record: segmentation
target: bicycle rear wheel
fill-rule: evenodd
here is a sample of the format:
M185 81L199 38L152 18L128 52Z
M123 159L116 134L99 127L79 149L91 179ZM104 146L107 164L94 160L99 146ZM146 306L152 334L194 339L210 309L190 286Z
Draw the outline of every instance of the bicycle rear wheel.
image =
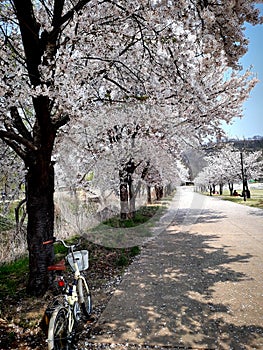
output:
M54 311L50 319L48 331L48 350L70 350L70 344L68 336L68 323L67 310L65 307L59 306L54 309Z
M77 287L79 300L79 304L80 304L83 315L88 319L89 319L92 312L92 303L91 294L88 285L84 279L84 277L82 277L78 279Z

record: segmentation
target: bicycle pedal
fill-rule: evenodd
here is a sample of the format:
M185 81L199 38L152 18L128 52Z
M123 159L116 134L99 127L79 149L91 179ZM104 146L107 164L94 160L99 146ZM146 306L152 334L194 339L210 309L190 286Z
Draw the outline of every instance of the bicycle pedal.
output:
M86 324L90 324L94 322L95 322L95 317L90 317L87 319L86 317L84 320Z

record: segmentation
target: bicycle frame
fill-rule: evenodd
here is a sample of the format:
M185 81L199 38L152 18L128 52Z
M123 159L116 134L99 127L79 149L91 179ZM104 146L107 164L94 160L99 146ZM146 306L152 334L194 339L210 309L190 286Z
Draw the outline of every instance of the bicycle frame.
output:
M73 312L69 304L68 309L68 328L69 334L71 334L73 330L75 322L74 315L73 317Z
M77 302L78 302L78 298L77 287L76 289L77 282L80 277L82 277L79 270L78 265L76 261L74 261L74 267L75 271L74 274L74 278L72 286L72 290L71 291L69 290L65 292L67 292L68 302L72 307L76 301ZM69 287L70 286L66 287L69 288ZM74 259L74 254L73 257ZM84 279L85 281L85 278Z
M81 279L85 286L86 290L89 290L88 284L87 283L85 277L84 277L80 274L79 273L78 279ZM80 303L84 302L84 296L79 294L79 299Z

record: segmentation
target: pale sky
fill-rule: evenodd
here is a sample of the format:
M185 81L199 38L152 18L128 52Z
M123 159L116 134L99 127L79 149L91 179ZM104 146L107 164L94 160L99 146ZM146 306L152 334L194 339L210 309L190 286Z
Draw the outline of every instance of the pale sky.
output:
M249 98L244 104L244 117L241 119L237 118L232 125L225 127L228 136L241 139L252 137L258 135L263 137L263 25L252 26L250 25L246 25L246 36L250 41L247 54L240 60L245 70L252 66L252 72L255 73L260 82L253 89ZM263 13L263 5L257 5L261 10L262 15Z

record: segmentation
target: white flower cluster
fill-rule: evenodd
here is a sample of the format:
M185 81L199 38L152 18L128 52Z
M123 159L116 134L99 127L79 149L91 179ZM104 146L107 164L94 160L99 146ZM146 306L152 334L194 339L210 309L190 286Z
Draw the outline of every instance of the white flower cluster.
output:
M246 51L247 41L242 32L244 20L254 24L260 21L253 1L209 2L188 0L172 1L120 0L113 2L66 0L59 5L52 0L31 1L32 8L20 12L14 8L12 1L5 1L0 12L1 40L0 123L0 137L16 150L20 147L25 157L32 150L44 148L46 130L57 132L59 128L64 127L57 137L57 162L65 163L72 174L84 174L96 165L102 175L104 166L106 183L110 172L116 176L116 169L120 169L120 160L133 157L137 163L150 162L154 168L158 168L163 180L179 176L176 163L185 147L195 145L203 139L221 133L222 120L229 122L233 117L242 116L242 105L256 82L248 73L241 75L236 71L239 59ZM16 107L20 116L14 124L10 109ZM27 23L23 26L23 15L28 11ZM231 67L234 74L226 77ZM52 149L53 138L47 146ZM69 120L68 127L63 126Z

